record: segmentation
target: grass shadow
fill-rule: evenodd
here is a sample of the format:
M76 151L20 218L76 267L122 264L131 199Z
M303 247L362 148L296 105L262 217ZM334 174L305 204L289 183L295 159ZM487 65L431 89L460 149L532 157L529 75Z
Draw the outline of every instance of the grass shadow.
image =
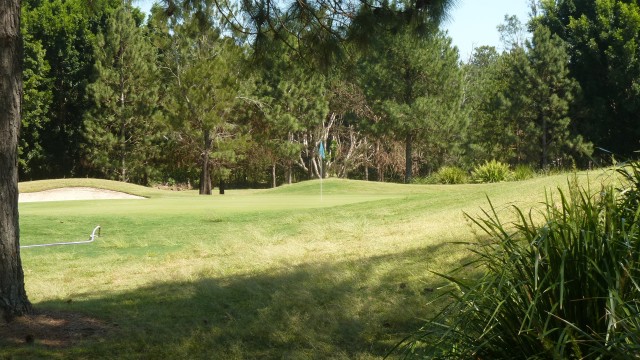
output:
M38 309L76 313L100 319L107 324L108 329L67 348L49 347L37 338L32 345L8 344L0 351L0 357L33 358L150 358L300 359L330 358L339 359L371 359L384 357L397 342L422 325L424 318L432 315L436 305L426 306L436 295L435 289L444 282L427 272L430 260L448 252L446 243L429 247L357 260L332 263L315 263L245 275L213 278L204 273L190 281L168 281L119 293L86 293L79 299L52 301L35 304ZM461 260L452 258L450 268L456 267Z

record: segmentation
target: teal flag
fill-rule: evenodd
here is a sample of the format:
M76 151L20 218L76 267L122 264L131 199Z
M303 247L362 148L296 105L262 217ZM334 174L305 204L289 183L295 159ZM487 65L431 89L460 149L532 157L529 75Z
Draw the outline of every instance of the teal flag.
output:
M325 151L324 147L323 142L320 142L319 149L319 154L322 159L325 159Z

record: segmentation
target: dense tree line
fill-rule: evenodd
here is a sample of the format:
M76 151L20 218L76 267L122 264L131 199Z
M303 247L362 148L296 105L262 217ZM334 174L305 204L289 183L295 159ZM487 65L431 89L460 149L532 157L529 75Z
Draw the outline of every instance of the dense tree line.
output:
M258 5L244 11L251 19L248 26L237 19L231 7L218 2L167 2L153 7L148 17L126 1L107 0L93 1L89 7L81 0L29 0L23 2L24 76L23 118L20 145L20 180L60 177L94 176L144 184L177 182L199 186L201 194L211 193L212 186L228 183L238 186L269 186L322 176L334 176L385 181L406 181L431 174L446 165L468 169L489 159L544 170L588 165L607 151L625 158L639 147L638 107L640 12L637 1L610 0L533 2L533 15L526 27L512 16L500 27L505 50L484 46L476 49L470 59L460 60L457 50L435 20L416 21L403 4L387 4L383 12L364 3L351 8L353 26L340 26L341 15L321 7L283 10Z

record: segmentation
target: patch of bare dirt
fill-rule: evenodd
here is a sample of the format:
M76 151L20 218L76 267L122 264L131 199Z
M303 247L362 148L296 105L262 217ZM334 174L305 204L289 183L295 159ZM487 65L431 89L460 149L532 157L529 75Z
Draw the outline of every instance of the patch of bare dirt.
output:
M70 312L50 311L35 311L34 314L17 317L8 323L4 320L0 320L0 342L18 345L37 345L55 348L65 348L73 345L81 340L96 336L104 335L107 331L108 327L103 321L79 314Z

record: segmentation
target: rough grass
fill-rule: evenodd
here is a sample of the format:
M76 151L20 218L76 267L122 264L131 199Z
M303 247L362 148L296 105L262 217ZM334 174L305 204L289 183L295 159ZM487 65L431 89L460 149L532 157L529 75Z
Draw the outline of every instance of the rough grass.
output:
M85 240L95 225L102 225L102 236L92 245L23 249L22 256L28 293L36 308L51 311L66 311L97 318L109 328L65 347L48 346L37 338L29 345L3 341L0 357L31 358L279 358L382 359L395 344L418 327L442 305L432 302L442 281L427 271L446 272L460 265L470 255L464 245L453 244L474 239L473 231L462 212L477 213L489 196L498 210L507 213L511 203L526 208L543 202L545 190L567 185L567 174L519 182L481 185L431 186L385 184L338 180L324 180L322 202L317 180L271 190L229 191L223 196L200 197L191 192L169 192L124 184L83 179L21 184L20 191L33 191L65 186L93 186L145 196L147 200L105 200L20 204L22 244ZM579 174L583 182L589 175ZM594 183L602 178L590 176Z
M490 210L481 219L471 219L489 238L476 244L477 260L472 266L484 268L484 275L471 281L444 275L453 285L443 295L455 300L446 309L428 322L403 348L415 358L444 359L639 359L640 343L640 287L638 283L640 258L639 227L640 164L634 163L620 170L624 184L593 189L571 186L569 191L557 191L556 196L549 196L541 213L544 221L532 220L522 211L514 230L507 230L499 217Z

